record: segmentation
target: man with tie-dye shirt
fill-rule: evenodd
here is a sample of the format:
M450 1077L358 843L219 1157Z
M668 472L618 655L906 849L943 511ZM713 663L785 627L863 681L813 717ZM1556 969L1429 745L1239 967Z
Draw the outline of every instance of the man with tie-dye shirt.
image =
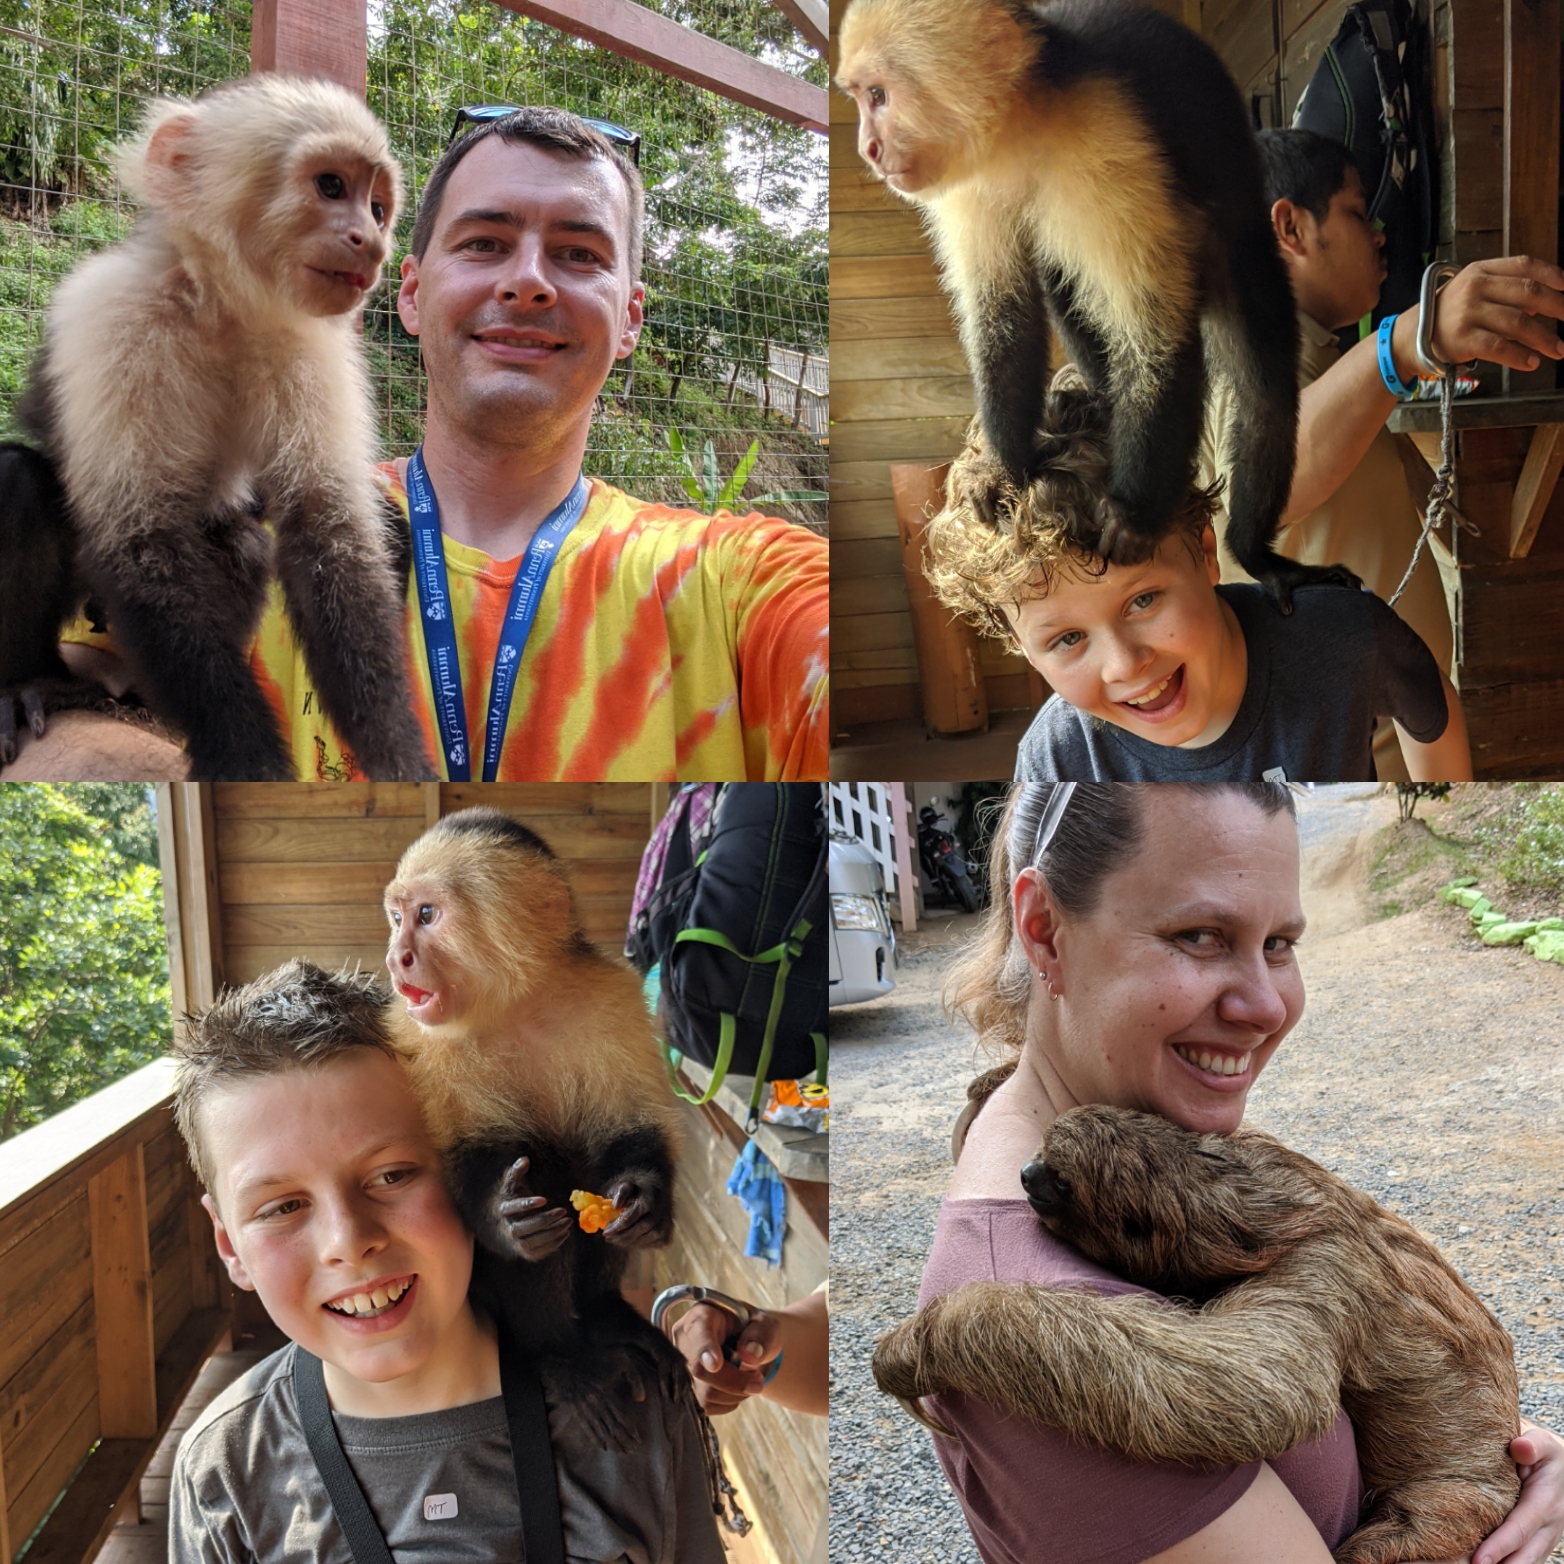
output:
M381 467L385 495L410 522L414 555L407 596L408 665L429 748L442 777L503 780L824 779L827 766L827 544L806 529L759 516L706 515L638 500L580 472L597 397L615 362L632 354L642 326L642 186L637 168L600 132L561 110L536 109L482 122L448 149L426 183L397 302L404 326L419 339L428 381L427 431L419 454ZM278 712L301 778L335 780L359 774L320 707L275 585L250 660Z

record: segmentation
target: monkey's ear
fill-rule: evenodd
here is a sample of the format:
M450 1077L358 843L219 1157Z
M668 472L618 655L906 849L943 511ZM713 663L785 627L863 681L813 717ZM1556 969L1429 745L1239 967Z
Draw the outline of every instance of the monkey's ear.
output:
M200 118L195 112L186 110L163 118L149 138L143 156L140 182L144 198L148 203L173 214L191 215L199 205L198 181L194 177Z

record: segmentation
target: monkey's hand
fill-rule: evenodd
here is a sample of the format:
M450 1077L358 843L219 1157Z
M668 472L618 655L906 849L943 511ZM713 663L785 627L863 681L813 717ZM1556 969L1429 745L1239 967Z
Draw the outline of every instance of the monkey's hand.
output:
M644 1403L655 1382L645 1354L626 1343L590 1340L584 1350L545 1358L541 1361L552 1401L558 1406L568 1406L582 1421L593 1441L603 1450L631 1452L641 1444L640 1420L626 1403Z
M1015 509L1016 492L1002 464L989 450L979 430L974 427L965 448L952 464L946 483L946 506L948 510L970 513L988 527L995 527Z
M637 1173L623 1176L610 1183L605 1194L623 1213L602 1229L602 1236L617 1246L629 1248L651 1248L666 1245L671 1239L672 1217L672 1194L670 1181L659 1174Z
M535 1262L547 1258L564 1244L574 1224L575 1214L566 1206L549 1206L545 1198L535 1195L525 1176L531 1160L523 1155L504 1172L491 1198L491 1220L484 1226L500 1240L500 1253Z
M8 688L0 687L0 765L9 765L16 759L19 749L17 734L24 725L37 739L45 736L48 713L85 708L105 703L110 697L102 686L88 680L71 676L66 678L40 677Z

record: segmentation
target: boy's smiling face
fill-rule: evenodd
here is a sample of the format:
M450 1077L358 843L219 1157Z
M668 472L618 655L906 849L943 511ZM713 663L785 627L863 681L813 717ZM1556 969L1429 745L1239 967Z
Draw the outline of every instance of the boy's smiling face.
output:
M441 1375L447 1342L464 1334L473 1243L445 1188L441 1165L400 1065L383 1053L367 1046L324 1064L239 1081L212 1091L200 1109L200 1134L214 1172L212 1192L203 1200L214 1221L218 1249L236 1285L256 1290L279 1329L327 1363L329 1388L332 1368L372 1386L395 1380L416 1396L420 1376Z
M1066 703L1159 745L1195 747L1214 742L1228 727L1242 702L1247 680L1247 651L1235 614L1213 589L1219 575L1214 532L1207 526L1198 559L1183 533L1169 534L1145 564L1108 567L1100 577L1062 569L1047 594L1004 609L1023 653Z

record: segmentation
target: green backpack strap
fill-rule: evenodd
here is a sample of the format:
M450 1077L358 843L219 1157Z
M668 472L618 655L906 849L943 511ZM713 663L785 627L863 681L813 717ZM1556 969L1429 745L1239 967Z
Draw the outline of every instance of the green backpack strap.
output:
M686 941L715 945L751 965L775 964L772 997L763 1034L745 1126L746 1135L753 1135L758 1127L766 1077L774 1047L776 1030L785 998L787 978L794 960L801 956L803 944L814 924L802 918L785 941L752 957L744 954L721 932L703 928L684 929L675 936L675 944ZM730 1013L720 1014L719 1044L709 1088L697 1097L681 1087L676 1073L683 1056L663 1042L662 1050L672 1089L682 1099L700 1106L713 1100L729 1071L737 1021ZM817 1069L823 1069L826 1047L823 1034L811 1034L815 1041Z

